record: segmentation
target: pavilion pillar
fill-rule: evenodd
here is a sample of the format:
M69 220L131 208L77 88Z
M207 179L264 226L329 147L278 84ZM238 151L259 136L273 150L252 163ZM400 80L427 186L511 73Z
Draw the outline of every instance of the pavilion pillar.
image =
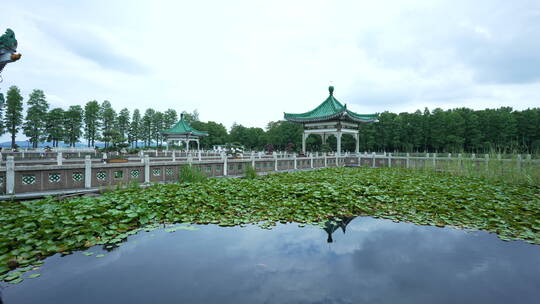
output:
M200 144L198 139L196 140L197 144L197 150L200 151Z
M305 130L302 135L302 153L305 154L306 150L306 135Z
M341 138L342 134L341 131L337 131L339 132L336 132L337 144L337 155L341 155Z
M321 135L322 139L322 144L326 144L326 138L327 140L326 135L325 133L324 133Z
M356 144L355 149L355 153L358 154L359 152L359 133L356 133L355 136Z

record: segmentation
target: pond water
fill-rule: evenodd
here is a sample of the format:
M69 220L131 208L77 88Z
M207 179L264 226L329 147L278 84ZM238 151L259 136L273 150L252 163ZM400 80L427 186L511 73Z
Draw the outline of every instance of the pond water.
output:
M127 242L109 252L97 247L89 249L95 255L85 256L82 251L63 257L58 255L48 258L38 271L42 277L26 280L16 285L2 284L3 304L39 303L305 303L538 303L540 296L540 246L517 241L505 243L492 234L414 225L364 217L358 217L344 220L349 225L328 225L325 230L310 226L300 228L295 224L279 225L271 230L265 230L255 226L225 228L211 225L198 227L196 231L180 230L170 232L160 229L131 236ZM328 233L333 231L330 244ZM101 252L105 257L96 258Z

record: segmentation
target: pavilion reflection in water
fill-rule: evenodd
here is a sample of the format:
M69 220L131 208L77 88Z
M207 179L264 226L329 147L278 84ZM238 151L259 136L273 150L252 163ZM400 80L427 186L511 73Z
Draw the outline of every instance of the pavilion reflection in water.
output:
M332 234L337 230L341 228L344 234L346 231L346 226L357 216L346 216L344 217L339 217L331 218L325 223L325 227L323 229L327 232L328 236L327 240L328 244L333 242Z

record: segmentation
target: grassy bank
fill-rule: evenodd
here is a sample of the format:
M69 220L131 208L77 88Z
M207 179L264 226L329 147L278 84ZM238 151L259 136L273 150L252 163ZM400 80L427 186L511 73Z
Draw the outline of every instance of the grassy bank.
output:
M503 239L522 239L532 243L540 244L540 196L538 187L529 185L505 184L478 178L416 170L349 168L330 168L316 171L274 174L253 179L205 179L200 182L177 184L155 185L145 189L132 188L110 192L98 197L82 197L59 201L52 199L21 202L0 202L0 274L8 271L9 267L33 265L40 259L55 253L88 247L98 244L117 243L141 227L158 223L213 223L225 226L255 223L267 228L279 221L286 222L317 223L331 216L368 215L421 224L443 226L448 225L496 232Z

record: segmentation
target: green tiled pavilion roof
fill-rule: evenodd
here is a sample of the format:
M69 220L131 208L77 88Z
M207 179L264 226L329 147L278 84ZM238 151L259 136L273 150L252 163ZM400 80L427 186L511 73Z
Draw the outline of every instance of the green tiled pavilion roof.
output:
M187 135L189 134L199 136L208 136L207 132L197 130L190 126L190 125L184 118L182 114L180 120L176 125L171 128L170 129L161 131L162 134L167 135Z
M329 90L330 96L316 108L308 112L298 114L284 113L284 118L289 121L296 122L312 122L336 119L347 120L364 123L372 122L376 122L378 115L376 114L358 114L347 109L346 105L341 104L333 95L334 87L330 85Z

